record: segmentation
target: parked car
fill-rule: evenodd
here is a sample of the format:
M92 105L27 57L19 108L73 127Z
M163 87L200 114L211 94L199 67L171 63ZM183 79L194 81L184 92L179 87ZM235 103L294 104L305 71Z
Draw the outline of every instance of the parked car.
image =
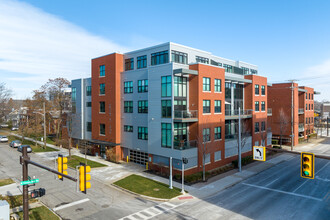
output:
M8 142L8 140L7 136L0 136L0 142Z
M10 127L6 124L2 124L1 123L0 128L7 128Z
M12 126L11 131L17 131L18 129L18 127L13 127Z
M18 147L17 150L17 151L22 152L23 151L23 147L27 147L27 153L31 153L32 152L32 148L28 145L22 145Z
M9 146L15 148L16 148L22 145L21 142L22 141L17 140L13 140L15 141L10 142Z

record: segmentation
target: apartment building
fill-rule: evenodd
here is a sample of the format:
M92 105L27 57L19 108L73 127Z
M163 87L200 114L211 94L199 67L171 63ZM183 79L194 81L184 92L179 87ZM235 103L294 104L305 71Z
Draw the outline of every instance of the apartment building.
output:
M151 47L122 54L115 53L92 59L91 96L91 118L81 124L82 130L87 122L91 122L91 133L90 140L98 151L99 155L107 155L106 151L111 151L112 159L119 160L128 158L133 162L141 164L148 162L151 169L156 169L161 166L169 166L170 157L173 157L173 168L180 171L182 158L187 158L189 163L185 165L186 174L194 173L202 170L203 158L205 158L206 170L210 170L229 163L237 158L238 150L237 133L239 112L242 119L243 157L252 154L252 145L270 145L272 133L267 128L267 118L271 113L268 109L268 87L267 78L258 75L258 66L239 61L235 61L215 56L208 52L169 42ZM78 94L84 89L76 89L78 101ZM87 106L82 102L81 107ZM90 138L85 134L85 139Z
M282 144L291 144L291 134L293 134L293 146L298 145L298 139L302 138L306 139L308 135L314 132L314 95L319 93L315 92L313 88L302 86L300 86L296 83L281 83L277 84L274 84L268 88L268 105L272 110L272 115L269 119L269 124L272 130L273 138L279 140L282 136Z

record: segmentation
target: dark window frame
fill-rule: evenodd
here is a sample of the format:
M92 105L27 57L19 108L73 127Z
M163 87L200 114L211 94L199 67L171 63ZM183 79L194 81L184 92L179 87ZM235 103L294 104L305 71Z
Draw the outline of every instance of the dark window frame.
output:
M141 93L148 92L148 79L143 79L145 80L138 80L138 93Z
M206 114L211 113L211 101L209 100L203 100L203 114Z

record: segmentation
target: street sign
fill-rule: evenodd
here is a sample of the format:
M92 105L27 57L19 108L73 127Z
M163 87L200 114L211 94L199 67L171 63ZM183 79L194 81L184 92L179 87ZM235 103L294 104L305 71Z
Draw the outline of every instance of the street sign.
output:
M25 185L38 183L39 181L39 179L31 179L33 180L22 181L21 180L20 185Z
M255 160L262 161L266 161L266 149L265 147L257 146L253 146L253 159Z

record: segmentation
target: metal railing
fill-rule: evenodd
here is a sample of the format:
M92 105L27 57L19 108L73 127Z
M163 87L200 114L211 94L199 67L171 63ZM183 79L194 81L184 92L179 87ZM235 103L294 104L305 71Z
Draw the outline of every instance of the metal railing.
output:
M299 108L298 110L298 114L304 114L304 108Z
M183 119L190 118L197 118L198 116L198 111L196 110L175 110L174 113L174 118L185 118Z
M181 141L174 141L174 149L180 150L184 150L194 148L198 147L197 146L197 142L196 140L192 140L188 141L183 140Z
M225 115L228 116L238 116L239 114L239 110L232 110L229 109L225 110ZM253 111L254 110L240 110L240 114L243 115L251 115Z
M225 141L233 140L238 138L238 134L237 133L235 134L225 134ZM251 136L252 136L251 133L252 132L244 132L246 133L242 133L242 136L246 137Z

